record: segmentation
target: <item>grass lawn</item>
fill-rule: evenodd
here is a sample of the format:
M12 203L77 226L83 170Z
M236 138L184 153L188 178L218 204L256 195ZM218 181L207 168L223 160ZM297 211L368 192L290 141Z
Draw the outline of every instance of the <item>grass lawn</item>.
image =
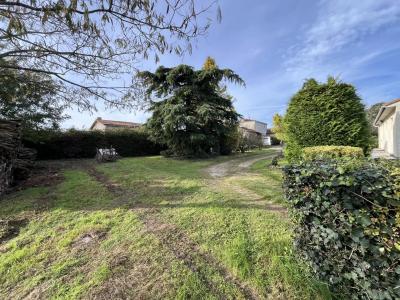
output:
M266 168L268 159L258 160L248 168L216 178L207 173L207 168L233 157L193 161L168 159L159 157L124 158L116 163L96 165L87 162L63 171L63 180L55 186L29 188L6 196L0 203L0 258L0 299L40 298L61 299L89 298L110 299L158 299L162 298L195 299L331 299L325 285L313 279L306 267L292 252L291 224L283 208L280 170ZM268 155L268 150L239 156L234 160L239 163L250 158Z

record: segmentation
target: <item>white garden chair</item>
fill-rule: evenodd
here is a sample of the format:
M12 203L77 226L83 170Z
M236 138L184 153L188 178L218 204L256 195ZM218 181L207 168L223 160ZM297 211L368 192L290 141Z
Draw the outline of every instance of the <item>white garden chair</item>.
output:
M106 162L115 161L117 160L119 156L115 149L111 147L112 148L96 148L96 160L99 162Z

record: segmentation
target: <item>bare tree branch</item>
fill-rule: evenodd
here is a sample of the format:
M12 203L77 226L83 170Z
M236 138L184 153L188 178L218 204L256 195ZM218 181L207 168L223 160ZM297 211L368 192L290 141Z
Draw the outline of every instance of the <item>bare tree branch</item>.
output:
M0 2L0 68L18 68L26 71L47 74L60 81L64 87L64 98L74 104L79 99L86 109L95 109L95 102L82 98L99 99L113 106L129 108L139 101L142 94L139 88L139 82L133 77L129 84L122 84L127 74L134 76L139 62L153 56L157 62L160 54L168 52L183 55L186 51L191 52L191 41L201 35L205 34L210 24L209 12L216 2L212 0L203 1L187 0L138 0L134 1L112 0L87 1L83 0L36 0L6 1ZM11 64L6 61L19 62ZM70 89L74 93L67 93Z

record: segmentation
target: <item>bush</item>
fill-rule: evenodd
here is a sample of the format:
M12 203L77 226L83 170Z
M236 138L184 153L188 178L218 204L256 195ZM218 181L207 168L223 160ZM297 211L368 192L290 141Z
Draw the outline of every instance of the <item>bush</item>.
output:
M344 146L316 146L314 147L306 147L302 149L302 158L306 160L325 159L332 159L345 157L354 158L361 158L365 156L362 149L358 147Z
M300 161L302 157L302 147L296 144L292 143L286 143L285 142L283 151L285 157L289 162Z
M258 134L254 133L247 133L245 129L239 128L238 132L239 136L237 144L237 150L243 153L246 151L257 148L261 148L263 147L263 143L262 136Z
M379 163L390 172L390 174L394 181L394 186L396 193L396 194L400 199L400 161L398 160L389 160L384 159L379 161Z
M307 260L321 279L329 283L333 292L345 299L399 299L400 295L399 283L400 279L400 205L399 194L396 195L395 181L389 170L378 163L359 160L325 161L304 162L284 168L284 183L285 193L295 219L295 245L300 255Z
M238 145L240 140L240 136L241 134L238 128L238 127L235 126L225 134L224 134L220 137L219 148L220 146L219 153L222 155L228 155L230 154L238 148Z
M355 89L352 85L338 81L330 77L326 83L320 83L313 79L306 81L302 88L291 99L284 120L285 135L288 159L292 159L291 155L298 158L300 149L305 147L327 145L339 145L359 147L368 153L370 146L370 132L364 107Z
M38 159L52 159L75 158L93 158L96 153L96 148L114 147L121 156L132 156L155 155L159 154L162 147L149 140L147 134L138 130L118 130L105 132L95 131L89 131L71 130L64 132L47 130L45 131L37 131L27 132L24 134L23 143L28 147L38 150Z

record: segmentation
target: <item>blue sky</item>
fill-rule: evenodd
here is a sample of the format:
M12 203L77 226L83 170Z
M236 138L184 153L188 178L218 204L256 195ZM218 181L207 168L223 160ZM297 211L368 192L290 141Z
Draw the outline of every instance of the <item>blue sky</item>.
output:
M213 57L221 68L231 68L246 81L246 87L242 87L229 85L229 93L235 97L234 104L238 112L244 116L266 122L270 125L274 113L284 113L291 96L300 88L304 80L311 77L321 81L332 75L355 85L366 106L400 97L400 0L394 0L320 0L285 0L275 1L255 0L251 1L229 0L219 0L223 18L221 23L214 22L206 36L200 37L194 45L192 54L184 57L168 56L162 57L159 65L172 66L183 63L200 68L207 56ZM63 123L63 127L88 128L97 116L107 119L141 122L145 122L149 114L141 111L129 112L104 110L101 105L95 113L68 111L72 118ZM157 66L151 61L143 63L140 67L154 71Z

